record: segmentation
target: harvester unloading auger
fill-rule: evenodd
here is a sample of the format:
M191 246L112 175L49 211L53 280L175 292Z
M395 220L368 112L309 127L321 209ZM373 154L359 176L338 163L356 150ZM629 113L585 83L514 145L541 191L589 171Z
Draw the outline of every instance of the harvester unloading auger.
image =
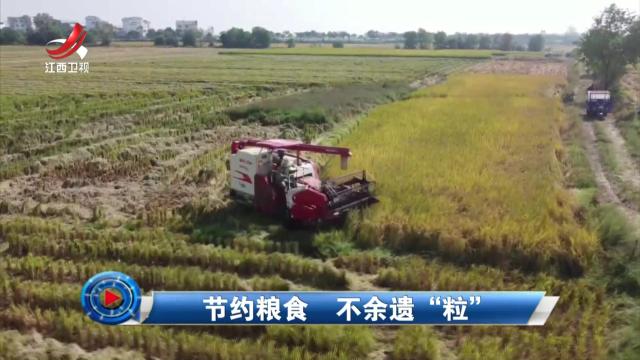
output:
M302 157L300 153L309 152L341 156L341 168L345 170L351 153L348 148L313 145L293 140L274 139L266 140L247 139L233 141L231 146L230 173L231 196L238 200L252 203L256 210L266 214L283 216L287 224L314 224L341 218L350 210L372 204L378 201L372 194L374 182L368 180L365 170L325 181L321 180L318 165L310 160Z

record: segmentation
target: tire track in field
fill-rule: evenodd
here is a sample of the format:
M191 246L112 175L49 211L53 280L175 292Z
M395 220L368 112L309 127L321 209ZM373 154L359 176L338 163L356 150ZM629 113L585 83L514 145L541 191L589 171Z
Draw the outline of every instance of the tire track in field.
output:
M601 203L612 204L619 208L631 224L637 229L640 227L640 214L627 206L622 202L616 193L610 181L608 180L607 175L602 165L602 160L596 145L597 141L594 122L582 121L582 129L587 140L584 145L585 145L587 157L594 174L595 179L598 189L598 201ZM624 150L624 139L619 139L623 142L620 144ZM620 159L620 152L616 150L616 156Z
M640 171L631 157L626 147L624 139L615 125L615 118L611 117L600 123L601 128L606 134L607 139L609 140L616 158L617 168L615 174L611 174L618 178L620 182L628 186L635 191L640 191Z
M613 189L605 174L599 152L596 146L597 140L593 123L584 121L582 123L582 129L586 139L589 141L585 143L586 152L589 162L593 171L596 183L599 191L598 194L598 201L604 203L610 203L618 205L622 205L622 203Z

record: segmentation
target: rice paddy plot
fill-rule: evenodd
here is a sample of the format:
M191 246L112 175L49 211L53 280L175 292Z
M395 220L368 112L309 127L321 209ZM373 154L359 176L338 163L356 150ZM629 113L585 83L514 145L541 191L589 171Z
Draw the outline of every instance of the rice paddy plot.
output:
M350 167L366 169L377 180L377 196L382 200L354 224L357 241L366 246L384 246L403 251L427 251L459 263L481 263L521 268L530 271L547 270L576 275L582 272L598 249L597 237L576 221L574 199L562 188L563 176L560 164L565 153L559 136L565 117L560 101L551 95L562 79L538 76L461 74L452 76L446 83L416 92L411 99L380 106L361 122L360 126L341 141L355 153ZM338 174L337 164L329 163L329 173Z

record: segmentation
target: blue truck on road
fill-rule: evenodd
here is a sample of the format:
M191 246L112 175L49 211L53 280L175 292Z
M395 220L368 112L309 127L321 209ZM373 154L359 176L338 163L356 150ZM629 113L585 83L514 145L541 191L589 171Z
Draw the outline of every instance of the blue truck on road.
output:
M609 91L603 90L588 90L587 93L586 107L587 109L587 116L597 118L604 119L607 115L612 109L612 105L611 95Z

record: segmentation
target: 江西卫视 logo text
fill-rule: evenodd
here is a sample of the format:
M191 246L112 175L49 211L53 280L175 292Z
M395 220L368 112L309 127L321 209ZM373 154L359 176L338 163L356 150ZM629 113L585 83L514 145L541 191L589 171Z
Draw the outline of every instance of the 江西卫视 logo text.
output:
M57 48L53 49L47 48L45 49L50 58L57 60L62 60L67 58L76 53L82 61L88 53L88 49L82 45L87 35L87 33L82 25L76 22L71 33L66 39L55 39L48 42L47 45L58 44L62 44ZM89 73L89 62L78 62L54 61L52 62L45 62L45 73Z

